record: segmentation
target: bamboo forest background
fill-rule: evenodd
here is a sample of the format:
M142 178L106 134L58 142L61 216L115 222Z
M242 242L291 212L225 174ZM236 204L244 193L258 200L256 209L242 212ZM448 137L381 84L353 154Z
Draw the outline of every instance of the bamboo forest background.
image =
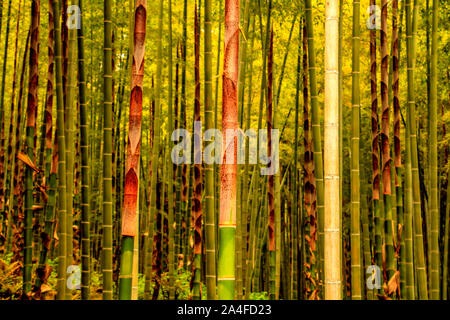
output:
M134 0L0 0L0 123L0 299L7 299L448 299L449 275L448 135L449 107L449 14L447 1L388 0L330 1L328 14L324 0L225 0ZM211 128L280 129L280 170L273 176L260 176L258 164L220 165L213 164L173 165L170 159L172 130L185 127L192 132L194 120L202 121L204 131ZM337 148L328 138L332 103L338 101L339 127ZM325 85L333 52L338 59L338 95ZM339 159L339 188L331 188L329 159ZM81 9L81 28L66 28L65 23L77 9ZM340 199L336 212L329 208L330 192ZM330 241L332 230L339 230L339 241ZM326 50L326 38L339 44ZM334 225L326 219L332 215L338 217ZM340 21L331 19L336 8ZM338 261L328 253L336 249Z

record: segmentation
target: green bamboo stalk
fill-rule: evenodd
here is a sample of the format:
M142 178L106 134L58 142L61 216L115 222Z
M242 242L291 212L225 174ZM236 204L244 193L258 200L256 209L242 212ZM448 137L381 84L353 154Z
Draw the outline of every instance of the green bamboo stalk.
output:
M430 95L430 145L431 149L429 150L430 154L431 170L430 174L431 186L430 185L431 193L430 213L431 217L431 272L430 299L436 300L440 300L440 261L439 244L440 222L440 213L438 208L439 204L438 195L438 157L437 134L437 82L438 72L437 68L438 52L438 39L439 7L439 1L433 0L432 38L431 55L431 72Z
M187 106L186 93L186 74L187 42L187 0L184 0L183 13L183 33L181 49L182 60L181 67L181 86L180 109L180 114L179 129L186 129L186 122L187 114L186 110ZM187 205L188 201L187 195L188 193L188 178L189 164L182 164L178 175L182 181L180 188L180 195L181 207L176 214L176 225L181 227L181 218L186 217L188 209ZM184 251L183 240L179 233L175 233L175 241L178 245L178 254L183 254L184 264L187 260L187 256Z
M286 50L284 55L282 64L280 69L280 73L277 86L275 99L276 105L277 107L279 105L279 101L281 94L283 81L285 73L285 68L287 63L288 57L290 50L290 46L293 34L293 32L297 19L297 15L294 15L293 19L292 20L288 38L288 41L286 46ZM279 136L282 136L282 132L281 135Z
M54 14L54 40L56 87L57 114L56 127L56 132L58 151L58 200L57 207L59 247L58 254L57 296L58 301L65 299L66 279L66 268L67 264L66 257L66 244L67 240L66 233L66 167L65 158L64 113L64 105L62 81L62 62L60 18L59 14ZM53 13L60 12L60 2L57 0L52 0Z
M80 27L77 31L78 41L78 79L79 93L80 115L80 128L81 168L81 242L81 263L82 267L81 280L81 299L88 300L90 295L90 221L89 217L90 207L90 192L89 169L89 136L86 100L85 58L84 48L83 15L83 9L82 0L78 0L81 14L80 19Z
M360 159L359 155L360 143L360 86L359 82L360 78L360 4L358 0L353 0L353 22L352 45L352 127L351 150L351 242L351 291L353 300L361 300L363 291L361 280L362 280L361 241L361 233L360 222L361 218L360 195Z
M276 271L277 267L276 260L276 252L279 247L277 247L277 237L275 227L276 229L276 212L277 210L276 205L275 182L275 176L271 173L268 177L268 212L269 216L268 231L269 265L269 300L275 300L278 294L276 283L277 282ZM270 34L268 64L268 85L266 123L267 127L267 153L270 160L274 152L272 145L272 141L271 136L273 124L273 47L273 32L271 28Z
M237 193L236 218L239 223L237 223L236 232L236 299L241 300L244 293L244 262L245 250L244 245L246 242L246 233L247 226L245 216L246 218L246 213L243 201L247 195L247 189L248 185L247 181L243 180L244 176L240 174L244 166L238 165ZM248 35L250 2L249 0L245 0L241 8L241 15L243 23L243 27L241 28L242 36L239 37L239 66L238 89L238 111L239 127L243 129L245 116L244 105L246 81L247 55L247 47Z
M417 276L417 282L419 299L424 300L428 300L427 275L425 265L424 246L422 230L421 202L420 195L420 188L418 162L417 145L417 137L415 95L415 69L417 21L418 2L414 0L414 8L412 12L411 8L411 0L406 0L405 6L406 12L407 47L408 67L407 76L408 74L408 113L407 120L410 140L411 162L412 182L414 235L414 246L415 250L414 259L415 268Z
M319 278L323 280L324 252L324 198L323 163L322 144L320 118L320 112L318 102L318 98L316 74L316 68L313 23L311 0L305 0L306 23L308 48L308 64L311 107L312 113L311 117L313 141L314 159L314 169L316 184L317 196L318 228L319 250Z
M9 43L9 37L11 10L11 0L9 0L8 5L7 17L6 34L4 49L3 61L2 78L1 82L0 103L0 111L1 115L0 124L0 210L4 210L5 200L5 178L7 175L8 166L5 162L5 133L6 113L4 109L4 99L5 87L7 60L8 47ZM11 113L10 117L12 120L13 114ZM19 5L19 11L20 9L20 3Z
M253 4L251 0L246 0L243 9L243 33L240 39L240 63L238 91L238 95L240 114L240 127L249 129L248 123L251 116L247 107L245 99L245 89L251 95L252 74L246 70L251 71L251 55L247 52L248 44L253 42L254 32L250 36L250 29L252 21L254 21L254 16L250 14ZM241 210L241 226L240 230L241 246L241 257L239 262L241 265L241 276L238 275L238 281L237 285L242 287L242 290L238 290L238 294L243 293L239 298L245 295L246 285L246 272L248 228L248 224L249 214L247 204L249 183L248 160L248 139L244 138L245 150L245 162L243 176L238 180L241 185L242 193L238 192L240 198Z
M205 164L205 186L206 208L205 238L206 260L206 275L207 299L212 300L216 299L216 237L215 214L214 175L214 165ZM205 98L204 96L205 112L205 131L213 128L213 122L214 118L212 106L212 44L211 40L212 32L212 23L211 18L212 4L211 0L205 0L204 17L204 63L205 65L204 70Z
M414 256L413 249L414 251L413 236L413 214L414 210L413 205L412 182L411 159L411 149L409 127L408 121L405 130L405 155L406 153L405 162L405 247L406 281L406 291L405 298L409 300L415 300L415 289Z
M246 196L243 196L244 216L242 217L245 222L245 224L251 228L251 216L252 210L250 206L253 195L251 195L249 189L251 186L253 176L250 175L251 168L249 164L250 156L249 150L250 142L247 137L245 140L245 154L244 181L247 181L248 186L246 186ZM248 83L247 98L245 102L247 116L245 120L246 121L245 126L246 130L251 129L251 118L253 90L253 80L254 58L254 54L253 52L249 55L248 78ZM243 265L245 297L249 295L251 290L248 285L252 282L247 278L249 275L248 269L249 265L250 237L250 232L246 234L245 242L243 240L243 252L245 253ZM255 23L256 19L254 14L250 16L251 24L251 35L249 28L250 46L253 48L256 35Z
M249 246L247 263L246 274L245 280L246 278L245 289L246 287L245 295L245 299L249 299L251 292L252 275L254 270L255 264L255 259L254 261L256 242L256 237L257 203L258 200L255 195L256 181L258 178L259 174L256 173L256 170L258 170L257 166L254 166L249 190L249 196L247 202L247 206L250 211L249 223L250 221L249 240Z
M76 61L77 39L77 28L70 28L68 35L68 63L65 102L65 116L66 162L66 192L67 196L66 199L67 203L66 207L67 211L66 226L67 241L66 244L67 266L74 264L73 253L73 226L73 207L74 177L75 147L74 132L75 110L76 106L74 105L76 84ZM72 300L72 292L71 288L66 288L66 300ZM73 5L78 5L77 0L72 0Z
M275 249L276 247L275 256L275 299L280 300L281 271L282 257L281 257L283 248L282 239L282 235L281 224L282 222L281 211L282 202L281 204L281 190L282 188L280 178L281 180L280 170L278 160L278 154L275 153L280 151L275 149L272 143L271 158L271 166L275 169L274 178L274 193L275 199L274 203L275 207ZM273 129L278 129L278 112L277 114L278 105L275 105L273 112ZM272 54L269 54L269 61L272 60L272 66L270 62L269 65L270 73L273 73L273 29L272 27L271 36L272 50ZM288 169L287 168L285 176L287 176ZM283 182L285 181L283 178Z
M369 209L367 203L363 200L365 205L362 211L362 236L363 246L364 266L363 270L367 270L367 269L372 263L372 255L370 234L369 225ZM367 287L366 292L366 296L367 300L373 300L374 298L373 290L368 289Z
M148 182L147 215L145 227L147 228L145 235L145 241L144 245L145 255L144 269L145 279L144 295L144 299L148 300L150 296L151 275L152 269L153 240L153 231L152 227L155 219L150 216L151 200L151 195L153 191L151 188L151 178L153 175L153 165L152 167L153 157L150 153L149 159L148 170L150 178ZM154 112L155 110L154 79L152 75L152 91L151 102L149 105L149 137L148 146L151 151L153 147L154 133ZM152 234L152 238L150 238L150 233Z
M175 262L175 254L174 233L177 231L173 228L174 220L174 197L173 193L174 189L173 182L174 175L167 174L168 184L168 233L169 241L168 245L169 261L169 299L175 299ZM171 135L174 129L174 116L172 100L173 98L173 89L172 82L173 84L172 49L172 1L168 0L168 13L169 17L168 26L169 28L168 33L168 57L169 75L168 79L169 83L168 98L168 134ZM167 151L167 171L174 167L170 165L171 153ZM173 144L169 135L168 138L169 150L171 150Z
M400 104L399 95L399 43L400 45L398 26L398 0L393 0L393 15L392 46L392 63L393 77L392 88L393 96L394 118L394 149L395 179L396 201L396 207L398 222L402 227L404 231L405 219L403 205L402 169L401 158L401 140L400 136L401 124ZM406 258L406 249L403 235L397 245L400 245L400 276L401 286L400 291L402 295L406 290L407 285Z
M13 168L15 160L13 157L14 149L13 151L14 139L14 127L19 125L18 122L14 121L16 102L17 73L18 44L20 25L21 17L21 13L22 1L19 2L19 7L17 11L16 36L15 43L13 75L12 85L11 102L11 106L10 113L11 119L9 129L8 144L8 148L7 169L9 173L6 174L6 186L5 193L8 198L9 196L9 201L6 202L5 212L6 212L8 221L12 221L12 212L11 210L13 206L13 194L12 177L14 170ZM8 252L10 249L10 238L12 234L12 228L8 227L6 234L6 248ZM49 44L52 46L52 43Z
M298 240L298 220L299 208L298 210L299 203L298 199L299 187L298 162L299 128L300 93L302 72L302 34L304 22L304 19L300 19L298 40L297 71L295 105L295 120L294 127L295 133L294 154L293 187L291 189L293 193L292 216L291 220L292 228L292 267L291 271L292 275L291 282L291 293L290 300L298 300L298 274L299 276L298 267L298 256L299 252L298 247L299 247Z
M48 181L48 198L45 202L44 210L45 224L43 232L40 236L42 240L42 244L39 259L39 264L36 270L36 279L34 291L40 290L41 284L46 281L45 270L48 255L50 249L53 232L56 197L55 196L57 180L57 147L53 143L53 120L52 116L53 112L54 80L54 53L53 46L54 36L53 9L50 0L48 9L49 15L48 57L47 85L46 92L46 105L44 113L43 129L44 145L44 149L45 156L43 160L45 181ZM53 150L53 158L52 157L52 148ZM57 143L56 138L54 143Z
M390 281L394 276L396 270L396 266L393 243L393 222L391 196L391 176L390 139L390 111L388 97L388 59L389 59L387 47L387 0L381 0L381 19L380 45L381 61L381 90L382 118L381 141L382 165L382 181L383 187L385 239L384 238L386 256L385 271L387 277L384 281ZM384 290L389 296L398 288L395 288L390 291Z
M39 47L40 4L40 0L33 0L31 7L31 40L30 45L29 70L28 103L26 113L27 118L26 127L26 134L25 153L31 162L34 163L34 133L36 129L36 111L38 104L38 82L39 74L38 69ZM25 171L25 215L24 238L23 286L23 294L28 295L31 289L32 253L33 240L32 235L33 203L34 205L33 192L33 172L34 170L30 164L27 164Z
M157 184L158 194L156 206L157 210L157 216L155 220L154 227L154 232L153 243L154 241L153 252L152 269L154 272L154 284L152 296L152 300L158 300L159 294L161 287L161 282L163 251L163 235L164 221L167 215L164 210L165 196L165 183L167 175L167 168L166 164L165 157L167 151L165 145L165 140L163 136L161 143L161 157L163 161L163 165L161 169L161 180Z
M450 206L450 197L447 196L447 200L444 231L443 242L444 240L443 253L444 256L443 261L442 284L442 299L447 300L449 292L449 285L448 287L449 281L448 277L449 267L449 261L448 257L449 249L449 240ZM449 195L450 189L450 183L447 186L447 195Z
M181 252L181 248L179 240L175 240L180 238L180 235L182 231L182 225L176 223L178 215L179 217L182 206L181 199L182 175L182 165L176 165L176 172L175 176L176 182L175 186L176 190L175 201L175 216L174 221L175 225L174 236L174 246L175 256L176 256ZM178 41L177 46L177 56L175 76L175 89L174 112L175 124L174 128L178 130L181 122L180 116L179 103L180 99L179 92L179 75L181 52L181 48L180 41ZM178 270L178 266L176 264L175 269Z
M113 218L112 173L112 154L113 150L112 131L112 116L113 118L112 108L113 87L112 62L112 0L104 0L104 54L103 71L104 83L103 88L104 94L103 109L103 137L104 141L103 148L103 231L102 252L103 296L103 300L112 300L113 296L113 258L112 254L113 238L112 232Z
M159 159L160 145L160 112L161 106L162 66L162 49L163 15L164 4L163 0L160 0L159 7L158 29L157 48L157 70L156 74L155 97L154 124L153 123L154 132L152 154L152 161L151 168L152 166L151 185L150 214L149 220L150 218L149 238L151 242L154 235L154 228L157 211L156 205L157 171ZM150 296L151 268L149 271L149 280L146 276L145 293L145 299L149 299ZM152 261L153 246L151 243L148 248L150 255ZM150 264L150 269L152 265Z

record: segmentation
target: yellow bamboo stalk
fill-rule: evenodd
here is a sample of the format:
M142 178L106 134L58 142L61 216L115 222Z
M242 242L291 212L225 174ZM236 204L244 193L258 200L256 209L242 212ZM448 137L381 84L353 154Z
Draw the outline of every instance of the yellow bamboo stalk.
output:
M338 300L342 299L342 278L341 253L341 215L339 201L340 170L339 161L339 82L338 59L339 23L338 8L338 0L327 0L325 4L325 93L324 116L324 202L325 209L324 230L324 268L325 300Z

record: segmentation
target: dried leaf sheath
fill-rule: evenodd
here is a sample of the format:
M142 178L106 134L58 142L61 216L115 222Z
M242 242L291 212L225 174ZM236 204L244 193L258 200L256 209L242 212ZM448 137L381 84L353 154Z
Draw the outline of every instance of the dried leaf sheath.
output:
M124 197L122 225L122 235L135 237L137 234L137 226L136 222L137 210L138 186L139 168L139 162L141 143L142 98L143 90L144 62L145 47L146 7L146 0L141 0L136 3L135 17L134 46L132 72L132 84L129 115L129 128L127 150L126 170L124 190Z
M223 105L222 130L225 136L227 130L238 130L237 101L237 85L238 71L237 64L238 60L239 32L239 20L234 16L238 15L239 11L238 1L234 0L226 1L225 14L225 38L224 61L223 84ZM223 156L221 177L220 225L236 225L236 220L235 214L236 212L235 204L236 190L236 185L237 139L234 137L234 143L225 139L223 145L224 152ZM227 137L231 138L231 134Z

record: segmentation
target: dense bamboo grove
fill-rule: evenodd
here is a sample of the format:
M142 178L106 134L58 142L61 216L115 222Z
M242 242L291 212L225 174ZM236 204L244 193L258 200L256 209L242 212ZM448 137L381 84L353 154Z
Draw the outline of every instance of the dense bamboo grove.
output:
M295 0L172 0L164 1L0 0L0 299L47 300L139 300L263 299L298 300L346 299L353 300L447 300L449 292L449 236L448 157L449 85L448 3L438 0L353 0Z

